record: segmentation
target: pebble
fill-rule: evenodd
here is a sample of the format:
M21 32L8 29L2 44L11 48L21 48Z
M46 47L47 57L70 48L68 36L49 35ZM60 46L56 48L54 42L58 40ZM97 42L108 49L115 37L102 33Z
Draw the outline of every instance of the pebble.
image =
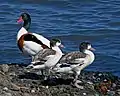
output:
M102 76L101 72L100 74L99 72L98 76Z
M6 87L3 88L4 91L8 91L8 88Z
M87 95L87 93L83 93L83 95Z
M114 83L112 85L112 87L116 88L114 87L118 86Z
M6 64L2 64L2 71L4 72L8 72L9 68L10 67Z
M107 82L107 79L104 79L105 82Z
M43 88L47 88L48 90L49 86L40 86Z
M3 94L0 94L0 96L12 96L12 94L10 93L3 92Z
M10 76L16 76L16 73L14 72L9 73Z
M97 81L100 81L100 78L97 78Z
M94 79L96 79L96 77L94 76L91 77Z
M113 91L108 90L110 91L107 92L108 96L114 96L115 94L115 92Z
M96 96L100 96L97 92L95 95Z
M94 83L89 81L87 83L92 85Z
M10 93L5 93L6 95L4 96L12 96L12 94Z
M50 86L46 86L47 90L49 87Z
M87 87L92 90L95 90L94 85L95 84L87 84Z
M41 71L39 71L35 73L38 75L42 75Z
M31 93L35 93L35 90L33 89L32 88Z
M26 93L24 93L23 96L30 96L30 94Z

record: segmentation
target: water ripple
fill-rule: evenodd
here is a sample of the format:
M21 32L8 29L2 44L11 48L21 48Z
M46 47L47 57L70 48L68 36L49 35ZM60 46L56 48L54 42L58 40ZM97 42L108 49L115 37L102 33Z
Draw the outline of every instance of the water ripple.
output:
M2 59L0 63L21 62L25 62L26 63L30 62L30 58L23 56L17 47L16 42L16 35L21 25L17 25L16 21L21 13L22 12L26 12L30 13L32 20L31 29L30 27L30 32L35 32L39 34L41 34L50 39L53 38L60 38L66 47L63 51L74 51L79 49L78 47L81 41L88 41L92 43L92 44L96 49L96 59L94 63L90 65L91 66L86 69L89 70L110 71L116 74L120 74L119 69L120 64L119 66L120 53L119 51L120 47L119 43L120 39L119 40L120 34L119 35L120 27L120 15L119 17L120 9L120 0L18 0L1 0L0 9L0 37L0 47L1 47L0 51L1 55L0 56Z

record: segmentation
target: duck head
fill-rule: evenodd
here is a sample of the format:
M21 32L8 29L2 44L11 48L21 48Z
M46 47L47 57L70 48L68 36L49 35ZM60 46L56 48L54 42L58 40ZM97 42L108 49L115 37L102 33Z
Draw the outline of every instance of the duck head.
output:
M51 40L50 41L50 46L51 48L56 46L59 47L63 47L65 46L61 44L61 40L57 39L53 39Z
M30 27L31 21L30 15L27 13L22 13L17 21L18 23L22 23L23 21L23 26L27 31Z
M88 42L82 42L80 45L80 52L84 52L85 50L89 50L94 51L96 49L92 48L92 45Z

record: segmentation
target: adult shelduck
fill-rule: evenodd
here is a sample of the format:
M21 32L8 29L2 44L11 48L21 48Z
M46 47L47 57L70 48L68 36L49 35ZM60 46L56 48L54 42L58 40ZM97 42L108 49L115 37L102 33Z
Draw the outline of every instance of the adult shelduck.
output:
M29 14L27 13L22 13L20 17L17 21L19 23L23 22L23 24L22 28L18 31L17 38L17 43L19 48L23 53L28 55L31 56L32 56L32 61L34 58L34 56L42 49L51 47L50 46L50 41L41 35L34 33L28 32L29 29L31 24L31 19Z

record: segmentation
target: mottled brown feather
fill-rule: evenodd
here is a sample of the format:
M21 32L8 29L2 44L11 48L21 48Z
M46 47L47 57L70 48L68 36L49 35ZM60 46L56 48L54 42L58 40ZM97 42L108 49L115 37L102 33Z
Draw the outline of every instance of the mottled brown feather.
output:
M56 53L57 52L51 49L45 48L47 49L43 49L38 52L35 57L35 60L43 60L41 59L45 60L46 57L50 55L55 55Z
M39 65L43 64L47 61L47 57L51 55L55 55L56 53L57 52L51 49L45 48L47 49L43 49L38 52L34 58L34 63L36 61L40 61L34 64L35 65Z
M86 56L86 54L78 51L74 51L76 52L71 52L64 55L59 62L60 63L72 63L76 60L74 59L85 58Z

